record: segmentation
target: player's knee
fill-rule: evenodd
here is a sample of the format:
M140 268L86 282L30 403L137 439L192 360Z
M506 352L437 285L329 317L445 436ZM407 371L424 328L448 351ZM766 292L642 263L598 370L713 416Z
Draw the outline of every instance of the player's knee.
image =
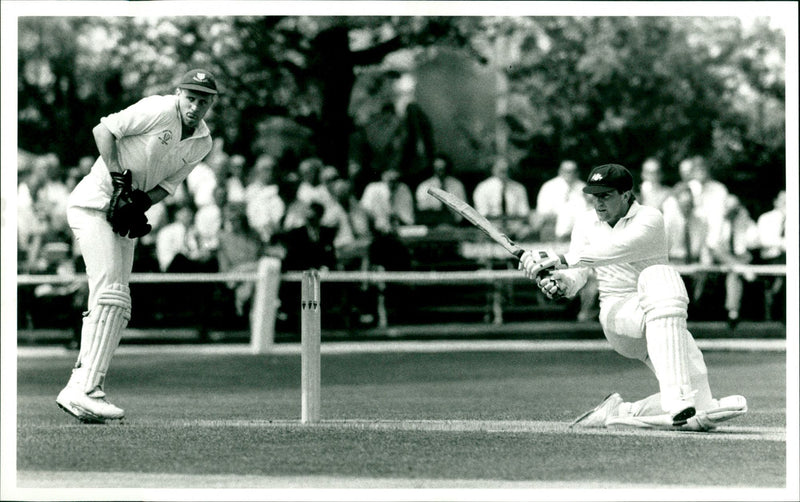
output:
M654 265L642 271L638 280L638 290L640 304L648 321L655 319L667 317L675 317L686 318L689 299L683 280L680 275L673 267L666 265Z
M132 304L129 286L118 283L113 283L109 285L98 294L97 303L107 307L113 307L120 310L125 318L130 318Z

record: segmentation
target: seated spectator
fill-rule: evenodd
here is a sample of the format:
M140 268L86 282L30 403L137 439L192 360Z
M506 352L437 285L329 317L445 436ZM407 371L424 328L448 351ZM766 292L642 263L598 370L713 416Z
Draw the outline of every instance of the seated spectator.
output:
M660 162L656 159L651 157L645 160L642 165L641 178L642 180L639 186L638 195L641 204L661 210L664 202L671 192L671 188L663 184L663 173Z
M722 223L715 232L713 228L709 230L708 246L715 263L726 265L748 264L752 262L752 255L751 250L757 246L757 228L746 209L735 195L730 194L725 198ZM734 330L739 321L744 286L743 279L749 282L754 281L756 277L752 272L743 274L739 272L731 272L726 275L725 282L725 308L727 312L729 327Z
M222 152L216 151L212 151L205 159L192 170L186 178L187 188L194 204L199 209L206 205L213 203L213 192L218 182L218 178L221 179L223 167L227 161L226 155Z
M280 228L282 232L301 227L305 224L307 216L307 208L308 204L298 199L298 190L301 181L297 172L287 172L279 184L279 195L284 203L285 207L284 215L280 223Z
M413 197L410 188L399 180L400 174L396 169L389 169L383 173L381 180L368 184L361 199L361 205L370 215L377 230L384 233L393 233L399 225L413 225L415 220Z
M340 177L338 170L332 166L325 166L320 173L320 185L318 191L317 201L327 208L329 206L335 203L335 199L332 193L333 189L333 185Z
M276 164L274 157L264 154L259 156L253 169L252 178L245 191L246 214L248 219L248 223L261 237L263 243L269 243L276 232L280 230L280 224L284 215L285 205L279 194L279 188L274 179L274 171Z
M245 170L246 160L244 156L236 154L229 157L222 179L222 183L225 187L228 195L228 200L233 203L245 202Z
M432 166L433 176L421 182L416 189L417 219L426 224L459 224L464 218L445 207L439 200L428 194L428 187L434 187L447 191L465 201L467 200L466 194L463 183L451 175L452 163L449 157L444 154L437 154L433 159Z
M298 167L298 172L300 176L300 183L297 192L297 198L302 202L308 204L315 201L321 202L324 197L322 193L323 188L321 184L320 177L324 165L320 159L315 157L311 157L301 161Z
M319 202L312 202L307 206L306 219L305 225L287 231L278 236L278 240L285 251L282 267L286 271L299 271L311 269L328 270L336 268L336 259L334 241L338 229L334 227L327 227L322 225L322 219L325 209Z
M512 235L520 235L528 231L528 221L531 211L527 191L523 185L509 177L509 163L504 157L496 157L493 163L490 177L478 183L473 193L473 198L475 209L484 216L489 218L502 219L508 233Z
M413 196L408 186L399 180L399 172L395 169L391 168L383 173L381 181L373 182L367 185L361 200L361 205L370 217L373 233L373 238L369 252L370 265L382 267L388 270L403 270L409 268L411 262L410 251L400 238L398 232L400 226L414 224L414 207Z
M358 199L360 199L367 184L374 181L367 169L365 169L363 164L356 160L352 159L348 162L347 177L351 184L351 190L353 195Z
M774 200L774 208L758 217L757 223L759 246L759 255L758 263L765 264L786 264L786 190L781 190ZM772 320L774 315L775 299L778 295L785 294L785 276L779 276L771 277L767 276L764 280L765 294L765 314L766 320Z
M161 271L173 273L214 272L218 268L215 257L201 248L194 222L195 210L191 205L187 204L175 208L174 218L172 222L163 227L158 233L156 241L156 253Z
M243 205L235 203L223 207L224 224L219 236L219 245L217 251L217 256L220 272L247 272L255 274L258 268L258 262L262 252L263 244L258 233L249 227ZM237 314L241 316L246 314L250 309L255 284L251 281L231 282L226 285L234 291L235 306Z
M199 246L204 250L212 254L216 253L219 243L219 235L221 231L223 223L223 209L228 204L227 191L224 185L218 185L214 187L213 196L213 202L204 206L199 208L195 216L195 226L198 236Z

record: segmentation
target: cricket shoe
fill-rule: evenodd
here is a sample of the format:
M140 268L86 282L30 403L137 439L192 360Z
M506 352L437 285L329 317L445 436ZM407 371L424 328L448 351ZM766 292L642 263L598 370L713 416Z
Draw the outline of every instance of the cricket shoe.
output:
M104 423L108 420L121 420L124 416L124 410L112 404L106 400L105 394L99 387L87 395L80 387L68 385L61 391L57 397L56 402L60 408L80 421L86 423Z
M614 415L623 401L621 397L618 393L612 393L605 398L600 404L593 409L583 414L574 420L569 426L569 428L578 427L595 427L599 428L606 427L606 424L610 417Z
M718 400L714 399L712 408L698 412L695 416L690 419L681 429L695 431L709 431L714 429L721 423L743 415L748 411L747 402L743 396L737 395L730 395L722 398Z

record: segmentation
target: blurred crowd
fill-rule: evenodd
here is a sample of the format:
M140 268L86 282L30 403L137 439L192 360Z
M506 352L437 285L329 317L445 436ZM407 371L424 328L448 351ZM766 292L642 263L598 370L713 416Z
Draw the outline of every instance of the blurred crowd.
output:
M343 172L312 156L287 167L284 160L265 154L249 162L245 156L216 149L191 173L177 192L146 212L153 231L139 240L133 272L205 272L254 271L261 256L281 258L284 272L311 268L337 270L402 270L411 267L411 256L400 229L414 225L433 227L468 225L426 192L428 187L440 187L473 204L480 213L497 221L517 240L528 242L567 242L577 215L592 208L582 189L584 183L576 161L562 160L555 177L543 183L531 205L527 188L511 177L508 159L496 157L487 168L486 176L470 192L454 174L451 160L444 154L432 155L428 171L418 185L410 187L393 167L371 176L372 170L352 160ZM640 203L660 209L664 215L671 262L682 264L785 263L786 194L775 194L773 209L754 218L727 187L711 177L704 157L692 157L679 164L680 181L673 186L664 186L661 164L654 158L642 163L636 194ZM71 189L92 167L95 157L82 157L76 166L62 166L56 155L20 156L18 195L18 273L73 274L83 266L66 220L66 203ZM738 322L745 283L762 282L768 320L773 313L774 298L783 291L784 278L732 273L724 277L725 310L732 325ZM712 277L699 272L686 277L695 302L702 301ZM252 296L252 284L231 284L238 314L246 313ZM73 292L80 286L41 286L40 295ZM586 291L580 315L589 316L595 293L590 286Z

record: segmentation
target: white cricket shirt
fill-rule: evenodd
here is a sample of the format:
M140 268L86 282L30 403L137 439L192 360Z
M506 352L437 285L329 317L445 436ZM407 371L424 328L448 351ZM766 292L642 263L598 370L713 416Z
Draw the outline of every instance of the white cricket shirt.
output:
M594 210L585 212L577 222L573 230L569 252L564 255L569 267L590 267L595 270L601 303L606 299L627 295L638 290L638 277L643 270L652 265L668 263L666 236L663 218L659 210L634 202L627 213L612 227L606 222L600 220Z
M122 169L131 171L133 188L148 191L159 185L171 195L197 164L203 160L212 148L212 140L206 123L201 121L190 138L181 139L182 123L178 107L178 97L174 95L147 97L119 112L103 117L101 121L117 139L119 162ZM91 170L75 188L70 196L69 205L107 211L112 189L111 176L102 158L98 157Z

